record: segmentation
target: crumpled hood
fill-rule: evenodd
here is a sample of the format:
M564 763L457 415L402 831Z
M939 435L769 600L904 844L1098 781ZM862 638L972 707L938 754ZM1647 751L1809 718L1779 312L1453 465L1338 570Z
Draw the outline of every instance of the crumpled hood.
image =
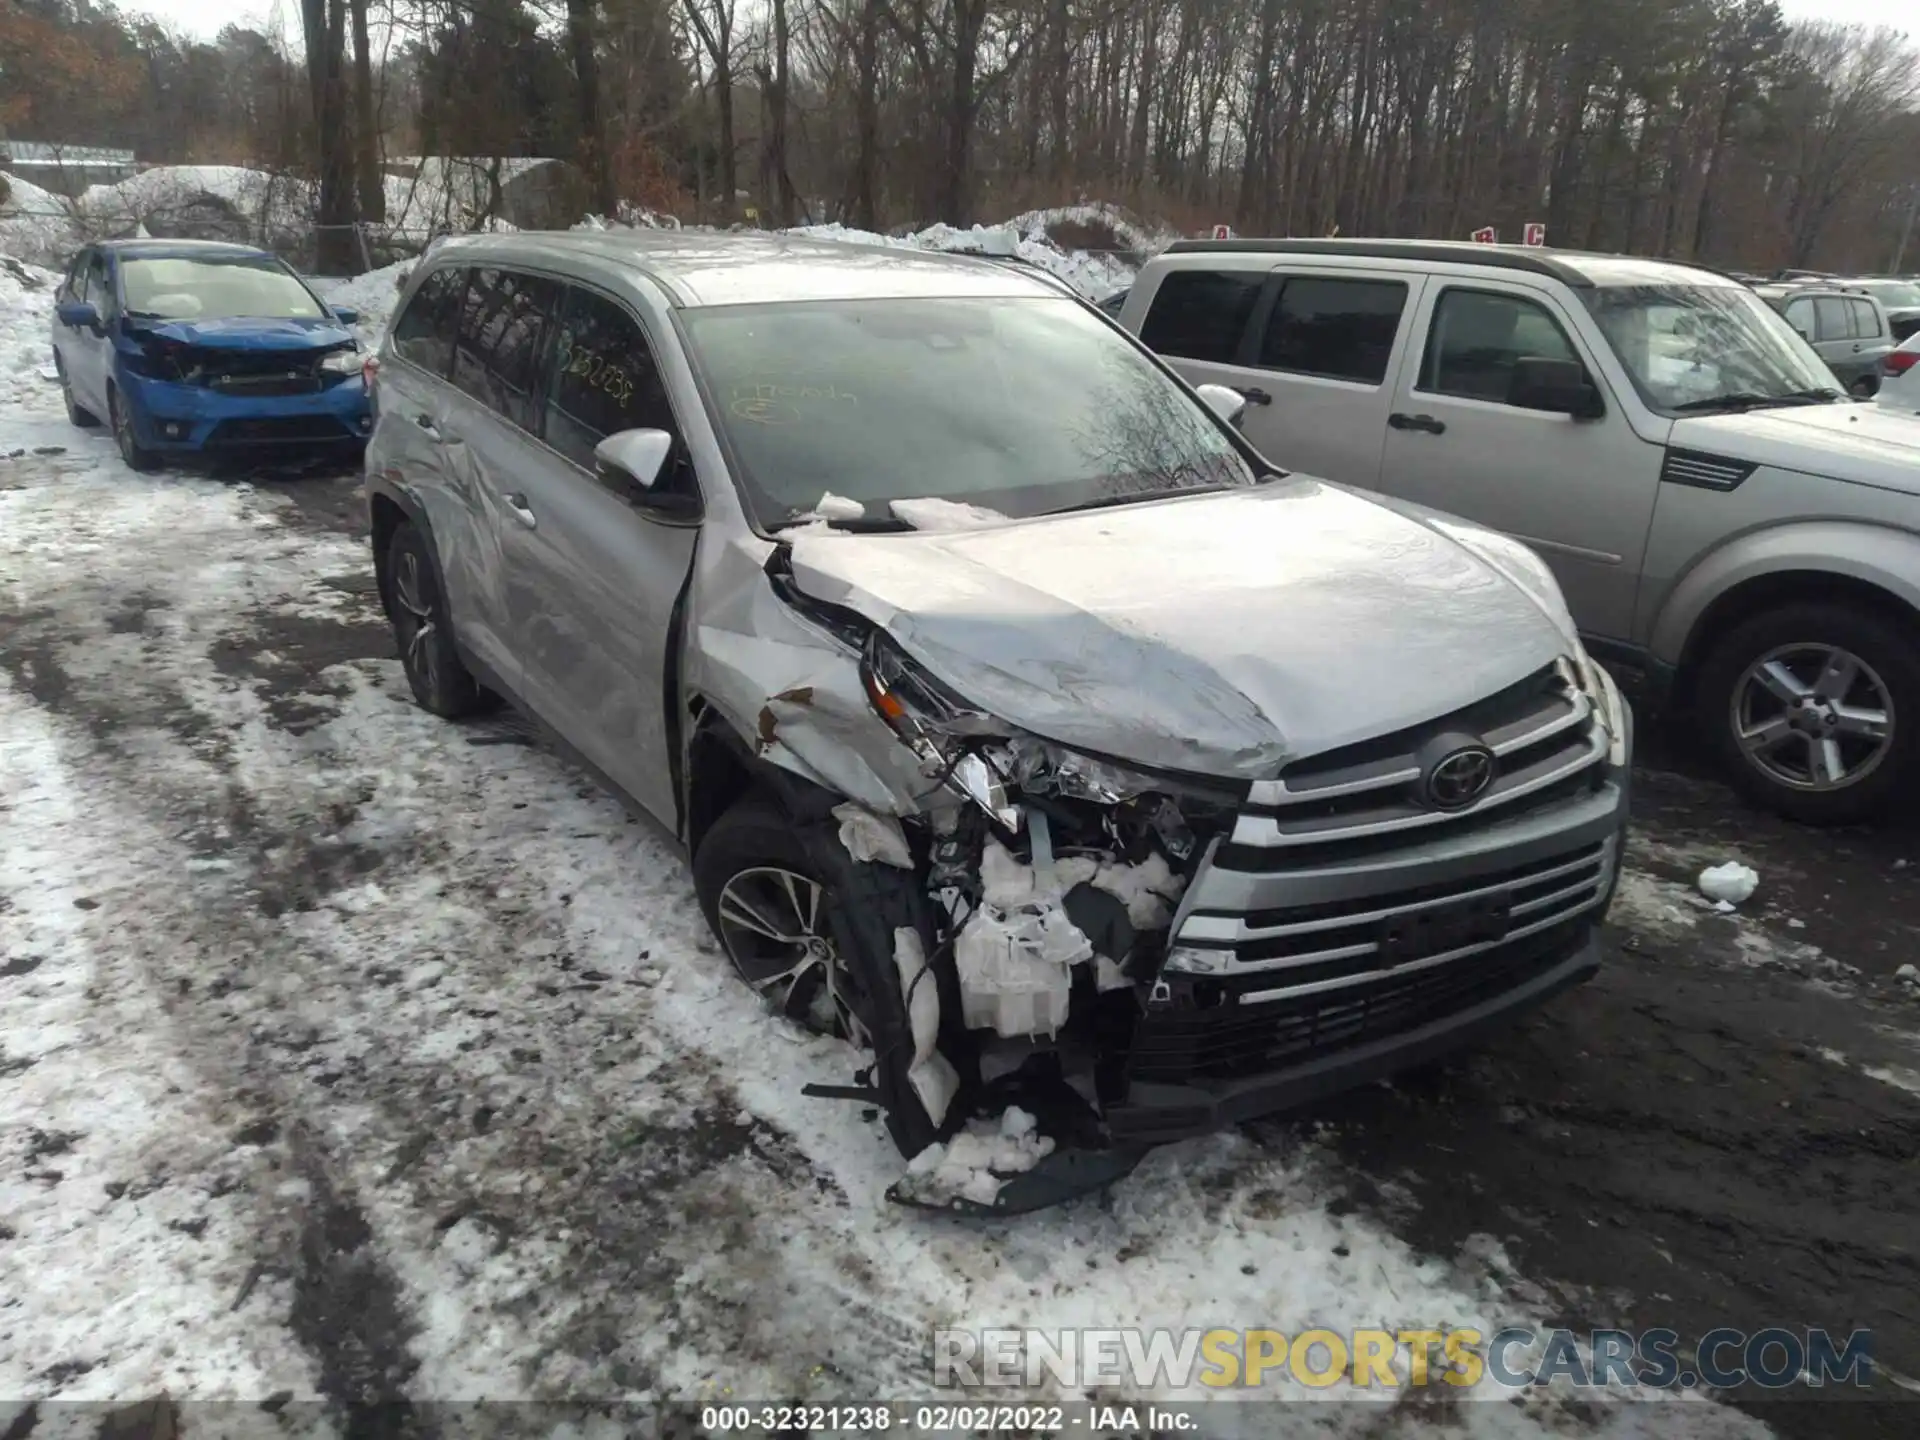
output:
M1674 422L1669 445L1835 479L1920 493L1920 421L1893 409L1863 402L1761 409L1738 414L1687 417Z
M793 540L793 580L805 594L852 609L884 628L908 653L961 694L1004 720L1054 741L1152 767L1245 779L1269 777L1285 762L1427 720L1485 697L1550 663L1570 645L1540 605L1489 563L1414 512L1392 509L1322 482L1293 478L1245 490L1021 521L989 529L904 535L805 535Z
M235 317L188 320L129 320L128 329L183 343L235 350L307 350L330 349L354 339L352 332L331 317L309 318Z

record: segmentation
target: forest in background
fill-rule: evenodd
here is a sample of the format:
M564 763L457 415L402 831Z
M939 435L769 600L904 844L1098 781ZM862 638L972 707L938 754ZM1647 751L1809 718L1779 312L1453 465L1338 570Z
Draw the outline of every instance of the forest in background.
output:
M240 164L315 180L319 225L382 220L381 166L397 155L550 156L574 161L582 177L581 210L611 216L636 205L704 222L841 222L867 229L977 220L1088 198L1113 201L1183 231L1225 222L1245 234L1462 236L1485 224L1516 240L1523 221L1545 221L1551 243L1763 268L1792 265L1863 271L1920 266L1920 49L1902 33L1786 21L1772 0L287 0L288 35L229 26L207 43L91 0L0 0L0 124L16 139L133 147L143 162Z

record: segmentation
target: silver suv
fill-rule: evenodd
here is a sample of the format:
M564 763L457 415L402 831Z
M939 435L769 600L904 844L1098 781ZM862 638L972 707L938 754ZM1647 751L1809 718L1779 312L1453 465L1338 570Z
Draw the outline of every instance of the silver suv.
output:
M1872 399L1880 389L1882 362L1901 338L1886 307L1864 284L1858 282L1803 280L1754 286L1756 292L1773 307L1816 352L1851 395Z
M1752 289L1709 271L1633 258L1443 242L1303 240L1177 243L1141 270L1120 319L1191 382L1231 385L1249 400L1243 428L1261 452L1284 465L1493 525L1546 557L1592 650L1641 698L1695 716L1732 777L1760 802L1808 823L1856 820L1892 806L1920 775L1920 423L1842 396L1828 367Z
M379 356L367 484L376 573L415 697L448 718L506 696L689 849L699 903L735 968L778 1012L871 1052L863 1078L821 1092L881 1104L901 1150L916 1157L981 1113L1002 1112L1017 1179L983 1170L946 1194L916 1165L901 1197L1015 1211L1112 1178L1146 1146L1318 1096L1456 1047L1591 973L1619 862L1631 723L1611 680L1583 653L1552 577L1531 551L1480 527L1271 470L1233 427L1237 395L1188 389L1143 347L1044 277L983 260L758 237L564 234L456 239L418 266Z

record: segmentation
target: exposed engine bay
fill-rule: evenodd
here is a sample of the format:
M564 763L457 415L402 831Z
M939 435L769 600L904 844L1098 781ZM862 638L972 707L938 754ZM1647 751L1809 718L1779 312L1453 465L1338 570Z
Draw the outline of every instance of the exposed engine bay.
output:
M874 709L918 759L929 786L924 812L900 820L847 804L836 808L841 842L855 859L912 870L929 894L940 933L931 955L923 958L913 932L901 931L895 948L916 1041L908 1078L932 1120L953 1135L916 1157L894 1198L940 1208L1011 1210L1052 1202L1134 1162L1101 1143L1098 1109L1125 1088L1123 1069L1133 1023L1158 979L1181 898L1208 842L1230 825L1235 799L1230 787L1209 788L1175 777L1155 776L1024 733L972 707L904 656L882 631L872 630L863 641L860 675ZM917 984L922 967L950 967L972 1053L953 1058L937 1048L939 985ZM959 1084L955 1059L982 1083ZM1070 1138L1078 1149L1072 1161L1062 1145ZM1089 1167L1089 1148L1104 1157Z

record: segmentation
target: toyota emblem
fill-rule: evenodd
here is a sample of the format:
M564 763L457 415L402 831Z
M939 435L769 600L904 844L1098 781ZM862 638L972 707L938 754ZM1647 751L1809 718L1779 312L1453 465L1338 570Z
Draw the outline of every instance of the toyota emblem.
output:
M1447 811L1464 809L1480 798L1490 787L1494 778L1494 755L1484 744L1472 743L1452 748L1423 768L1419 787L1421 800L1432 809Z

